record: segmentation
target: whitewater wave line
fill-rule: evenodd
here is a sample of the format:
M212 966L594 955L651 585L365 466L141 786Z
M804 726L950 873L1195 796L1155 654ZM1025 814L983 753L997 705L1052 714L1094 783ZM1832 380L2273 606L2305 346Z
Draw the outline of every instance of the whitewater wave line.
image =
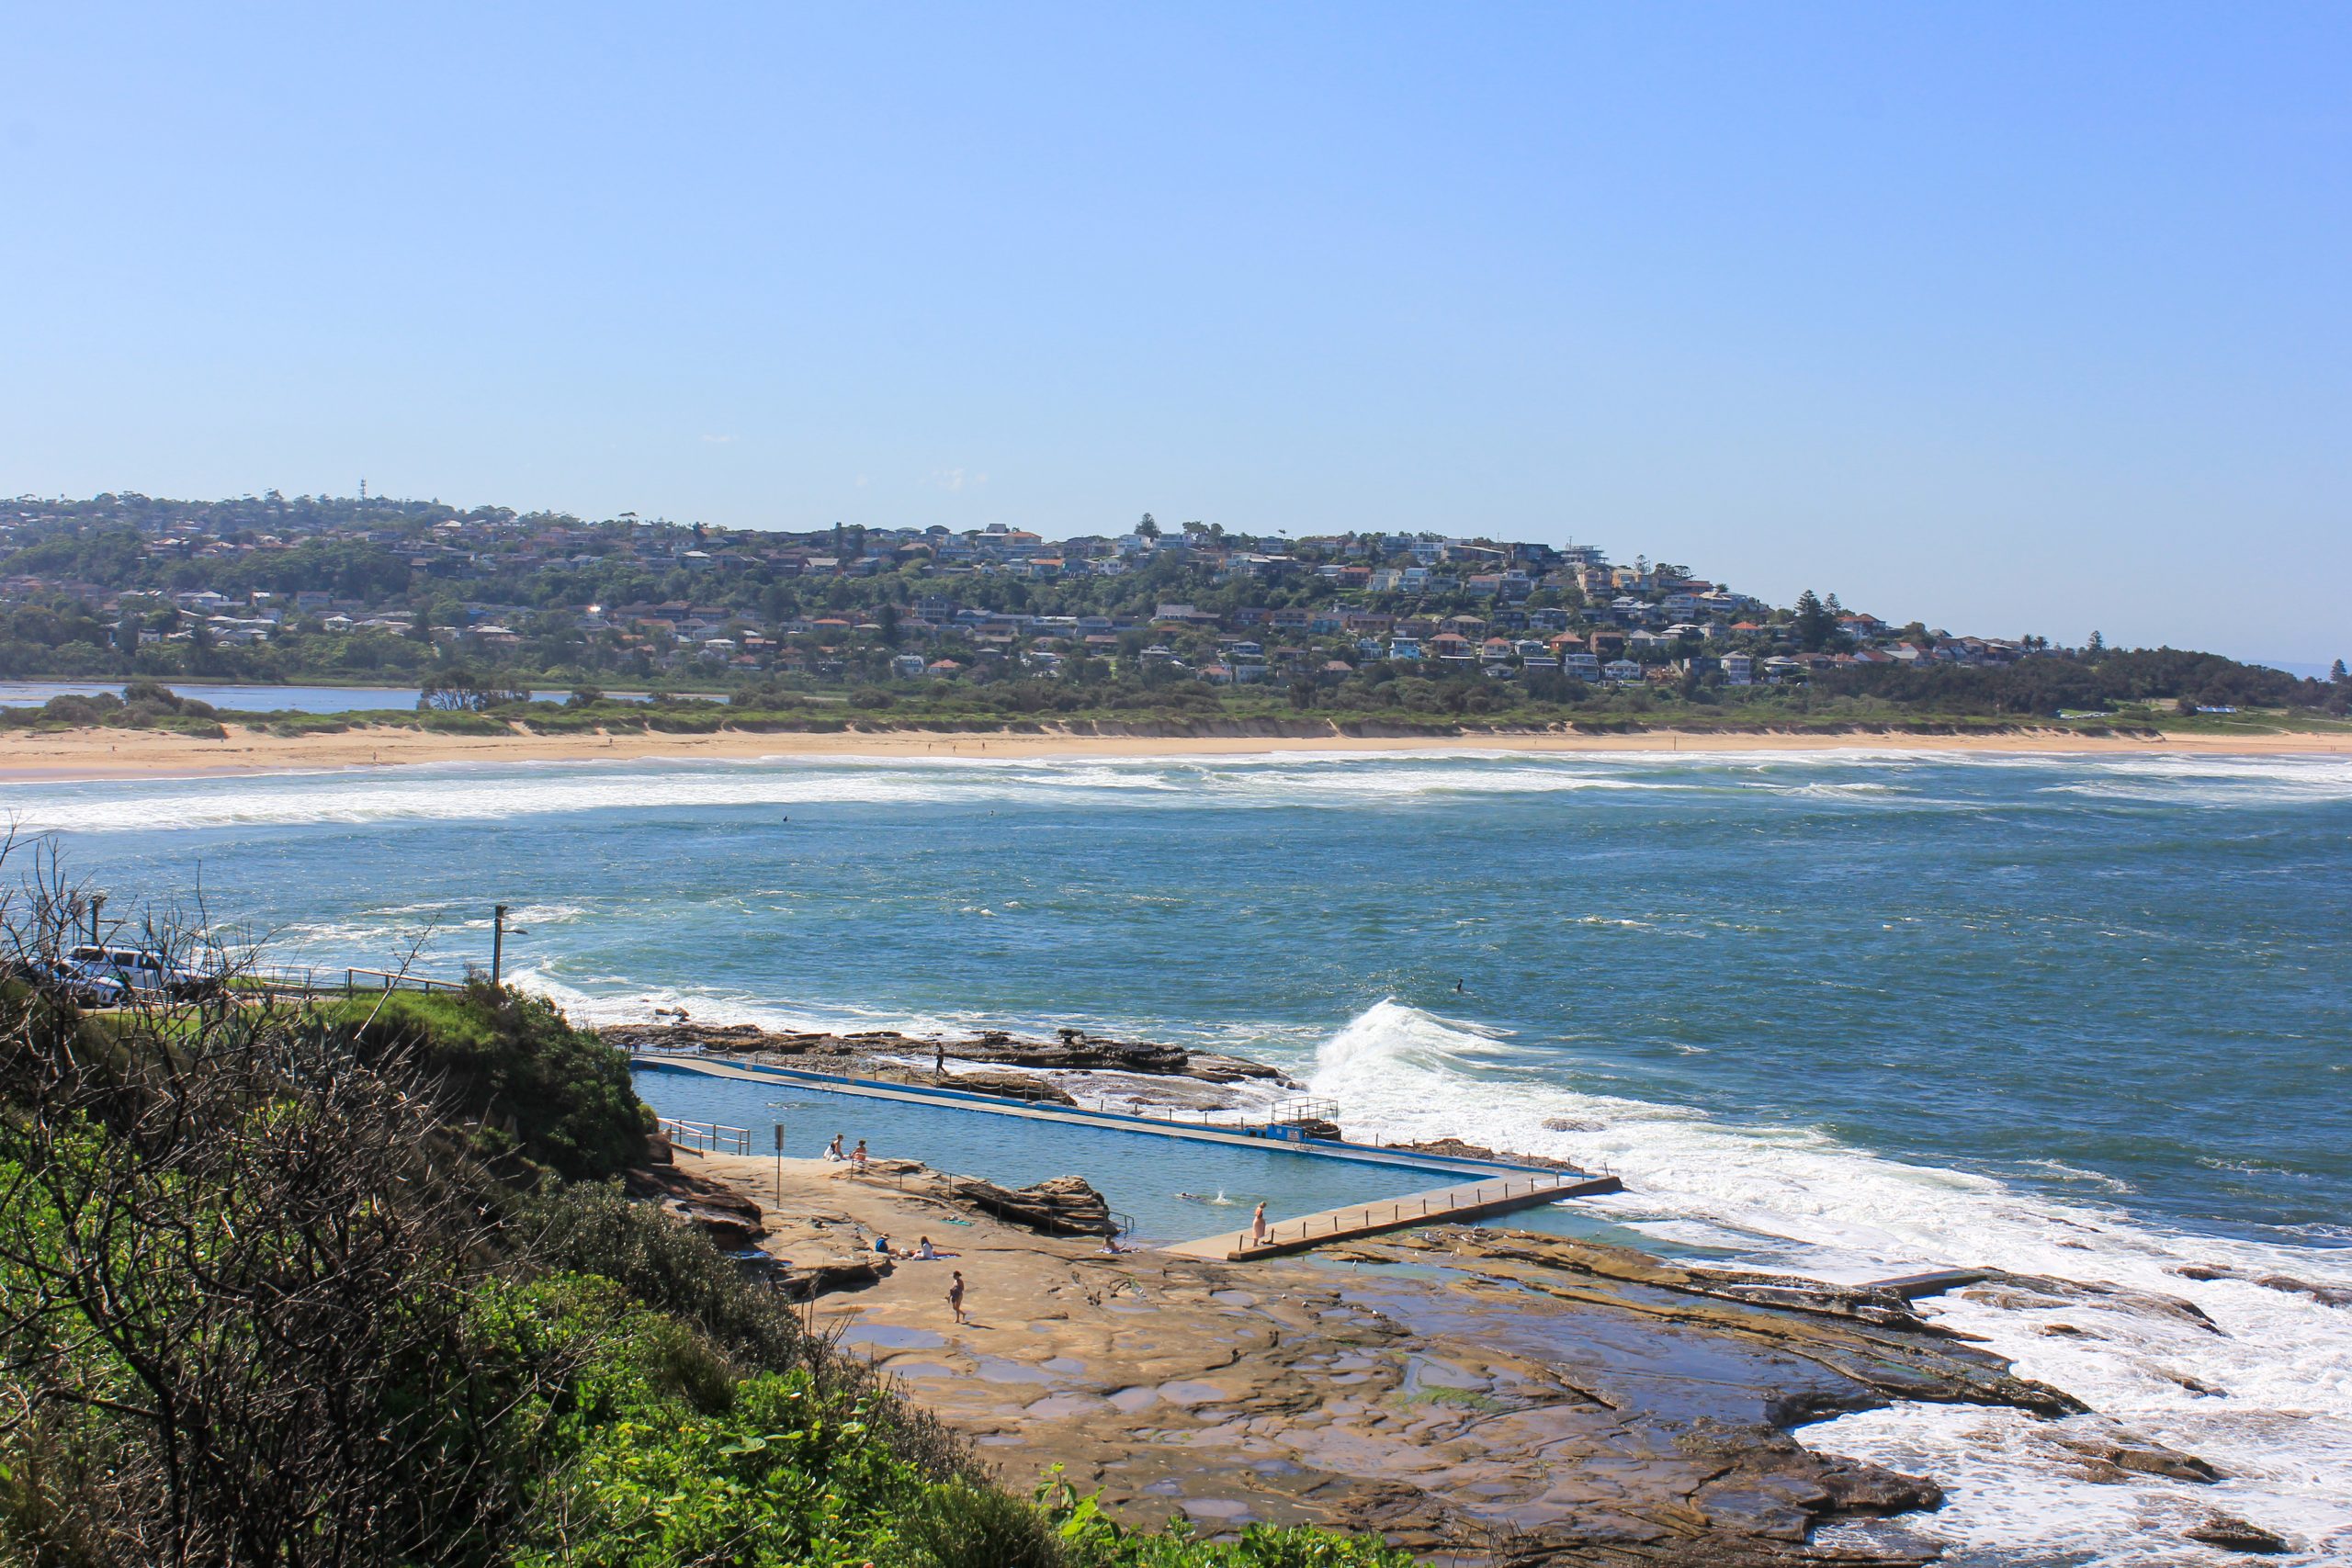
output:
M2082 1396L2095 1414L2052 1424L2009 1412L1916 1404L1838 1418L1812 1436L1816 1446L1936 1475L1951 1495L1944 1510L1912 1528L1973 1553L2072 1553L2108 1568L2154 1568L2186 1562L2179 1532L2212 1508L2239 1512L2313 1542L2318 1562L2352 1545L2352 1312L2256 1280L2279 1275L2352 1289L2352 1258L2338 1250L2170 1233L2097 1203L2037 1196L1989 1176L1888 1159L1809 1130L1739 1127L1683 1110L1514 1078L1507 1096L1480 1076L1492 1043L1443 1019L1390 999L1355 1018L1319 1051L1311 1089L1340 1102L1350 1126L1389 1140L1453 1135L1513 1152L1549 1155L1622 1177L1627 1193L1589 1204L1658 1240L1726 1249L1743 1265L1854 1281L1921 1268L1996 1266L2013 1273L2113 1284L2195 1304L2222 1332L2131 1298L2014 1300L1964 1292L1928 1310L2016 1361L2018 1371ZM2219 1464L2229 1479L2189 1498L2167 1483L2090 1483L2054 1439L2118 1422Z
M1457 796L1569 795L1788 796L1824 809L1932 811L2027 806L2042 792L2112 802L2239 807L2352 800L2352 759L2045 758L1861 752L1551 755L1433 752L1048 760L779 758L742 761L437 764L390 774L362 771L211 779L0 786L0 807L27 829L99 833L135 825L141 831L412 821L494 820L576 812L842 805L918 807L1114 801L1122 807L1250 809L1397 805ZM2019 801L1971 789L1976 777L2024 770L2036 776L2068 769ZM1867 777L1824 778L1840 770Z

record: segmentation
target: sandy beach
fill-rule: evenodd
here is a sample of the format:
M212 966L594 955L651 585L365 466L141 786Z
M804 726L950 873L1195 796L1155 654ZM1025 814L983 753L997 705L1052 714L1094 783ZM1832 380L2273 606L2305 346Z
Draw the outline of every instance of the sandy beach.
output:
M1656 730L1621 734L1541 732L1453 736L1312 734L1098 735L1060 732L943 735L912 730L823 733L611 734L459 736L386 727L291 738L232 724L221 740L154 731L96 728L61 732L0 731L0 782L50 782L459 762L576 761L660 758L749 760L772 757L969 758L1035 760L1050 758L1422 751L1581 752L1883 750L1893 752L2177 753L2209 755L2352 755L2352 733L2169 734L2157 738L2024 728L1991 734L1928 734L1875 732L1737 733Z

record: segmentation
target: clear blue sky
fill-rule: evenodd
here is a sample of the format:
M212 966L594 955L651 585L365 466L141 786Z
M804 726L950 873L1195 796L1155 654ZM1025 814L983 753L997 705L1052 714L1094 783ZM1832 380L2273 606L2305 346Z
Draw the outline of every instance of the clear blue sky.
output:
M1057 534L1199 517L1251 532L1385 525L1588 542L1681 562L1779 601L1809 585L1878 614L1987 632L2196 645L2297 662L2352 654L2352 6L13 6L0 28L0 493L381 492L771 526L1004 522Z

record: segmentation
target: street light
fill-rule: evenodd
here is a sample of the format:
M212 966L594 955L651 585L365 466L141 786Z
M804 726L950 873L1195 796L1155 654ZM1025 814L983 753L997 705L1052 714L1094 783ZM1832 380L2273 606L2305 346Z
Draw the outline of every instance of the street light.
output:
M503 942L507 931L505 921L511 906L497 903L493 909L493 947L491 982L493 987L500 985L503 970ZM513 929L513 934L519 936L529 934L526 930L518 927Z

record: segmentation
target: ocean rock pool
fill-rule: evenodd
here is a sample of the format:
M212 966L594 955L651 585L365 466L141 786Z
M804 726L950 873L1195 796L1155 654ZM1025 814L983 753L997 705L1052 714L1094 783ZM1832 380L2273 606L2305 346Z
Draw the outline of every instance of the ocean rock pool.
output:
M1254 1204L1262 1199L1274 1219L1446 1187L1463 1179L1461 1174L1182 1139L1157 1134L834 1094L791 1084L759 1082L647 1064L634 1073L638 1094L663 1116L747 1128L755 1155L773 1151L773 1127L783 1125L786 1155L813 1158L839 1133L849 1146L863 1137L876 1157L901 1157L1016 1188L1060 1175L1080 1175L1136 1222L1136 1235L1146 1242L1187 1240L1244 1227Z

